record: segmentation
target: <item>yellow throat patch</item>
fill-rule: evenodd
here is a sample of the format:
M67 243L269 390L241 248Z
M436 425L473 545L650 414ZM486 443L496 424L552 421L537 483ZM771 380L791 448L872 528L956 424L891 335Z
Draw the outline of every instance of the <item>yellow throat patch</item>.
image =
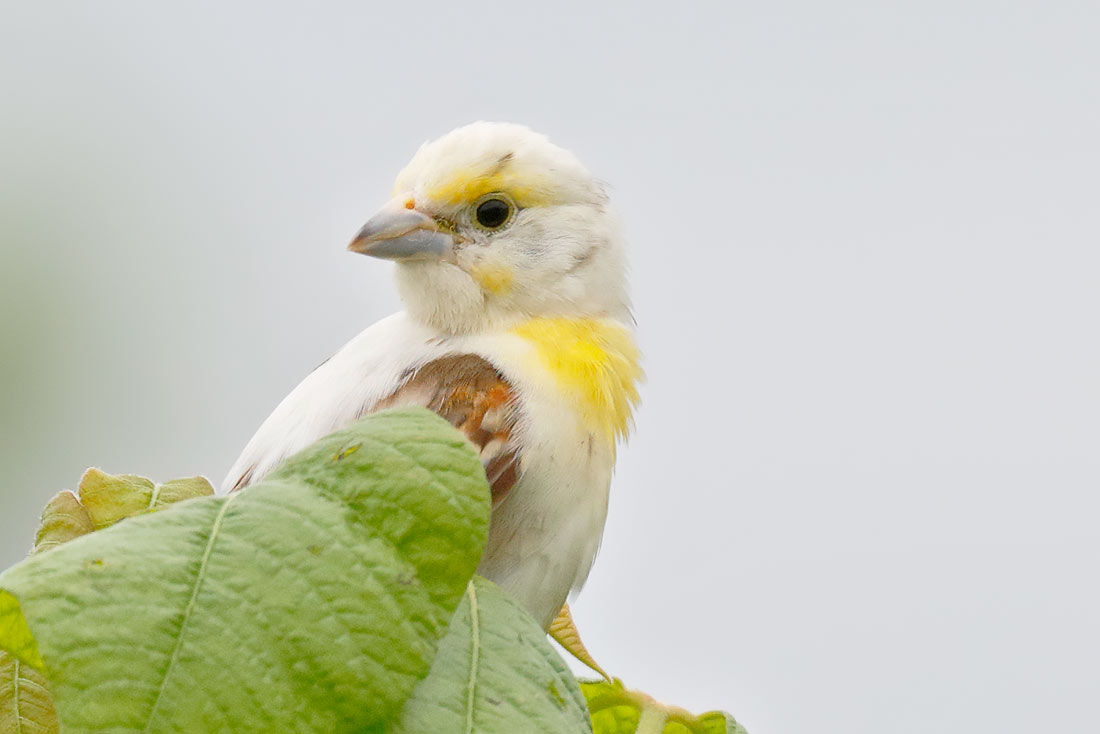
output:
M576 402L589 429L611 440L625 437L630 431L633 410L639 400L637 384L645 377L639 363L640 354L629 330L615 321L602 319L538 318L529 320L513 328L512 332L532 344L540 361L556 379L558 386Z

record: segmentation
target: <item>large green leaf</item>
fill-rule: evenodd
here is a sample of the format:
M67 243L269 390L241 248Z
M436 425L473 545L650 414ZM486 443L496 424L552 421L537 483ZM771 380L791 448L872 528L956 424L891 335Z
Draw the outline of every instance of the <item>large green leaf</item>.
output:
M152 511L181 500L214 494L212 486L202 477L172 480L158 486L150 480L132 475L111 476L97 469L88 469L81 481L79 498L71 492L63 491L52 498L43 511L34 546L34 553L46 552L80 536L93 532L98 527L106 527L129 515ZM51 734L58 731L57 713L47 680L42 672L19 660L5 650L0 650L0 734ZM3 598L9 603L15 601L8 595ZM20 620L22 615L14 615L12 621Z
M79 538L29 559L0 575L0 644L24 664L44 663L65 732L350 732L372 727L396 715L435 657L436 648L480 558L488 529L489 495L481 465L469 444L439 417L420 409L379 414L326 438L291 459L268 480L228 497L192 499Z
M589 719L577 682L558 654L550 647L543 629L510 597L486 579L474 577L433 662L429 676L416 687L391 734L467 734L471 732L563 734L581 734L591 731Z
M679 707L664 704L643 693L626 688L618 678L611 681L582 681L580 685L590 711L594 734L746 734L745 729L738 724L730 714L718 711L695 715Z

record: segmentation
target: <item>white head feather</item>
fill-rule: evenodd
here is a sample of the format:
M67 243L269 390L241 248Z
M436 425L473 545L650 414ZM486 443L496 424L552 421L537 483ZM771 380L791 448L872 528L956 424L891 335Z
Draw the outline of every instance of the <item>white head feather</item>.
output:
M394 194L457 234L453 257L449 260L409 260L397 262L397 284L408 311L416 320L451 333L469 333L508 326L531 317L610 317L626 321L630 320L624 245L617 216L611 209L604 189L571 153L549 142L548 138L516 124L475 122L423 145L398 177ZM477 205L496 193L517 206L513 217L499 230L487 231L475 221Z

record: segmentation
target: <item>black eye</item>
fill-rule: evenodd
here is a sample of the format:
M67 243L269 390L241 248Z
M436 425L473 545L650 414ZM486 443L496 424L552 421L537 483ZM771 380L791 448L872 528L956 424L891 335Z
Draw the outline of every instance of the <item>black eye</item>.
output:
M490 230L499 228L507 222L512 213L512 207L510 203L500 198L489 198L480 203L476 210L476 218L479 225Z

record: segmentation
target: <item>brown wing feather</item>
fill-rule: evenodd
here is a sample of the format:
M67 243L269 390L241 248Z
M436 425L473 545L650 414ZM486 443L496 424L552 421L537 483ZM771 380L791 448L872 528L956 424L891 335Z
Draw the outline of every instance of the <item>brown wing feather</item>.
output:
M412 372L397 390L363 413L371 413L387 408L415 405L425 407L438 414L467 436L479 453L490 484L494 506L501 502L512 488L519 477L519 453L512 437L518 416L518 403L513 389L500 372L488 361L478 355L464 354L444 357L425 364Z

